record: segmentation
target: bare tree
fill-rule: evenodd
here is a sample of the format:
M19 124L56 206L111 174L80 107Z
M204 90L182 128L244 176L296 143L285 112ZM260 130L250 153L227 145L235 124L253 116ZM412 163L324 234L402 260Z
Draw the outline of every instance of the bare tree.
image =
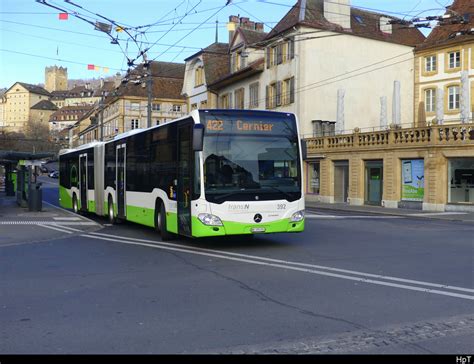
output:
M51 135L48 125L47 124L35 121L30 121L25 125L24 132L12 132L0 131L0 150L6 150L30 152L34 153L37 152L52 152L56 153L59 151L60 147L58 140Z

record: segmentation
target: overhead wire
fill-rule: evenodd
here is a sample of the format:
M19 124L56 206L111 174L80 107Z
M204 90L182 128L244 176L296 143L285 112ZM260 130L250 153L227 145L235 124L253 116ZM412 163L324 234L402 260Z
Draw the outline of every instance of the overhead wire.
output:
M199 25L198 27L192 30L191 32L187 34L182 38L178 41L173 44L169 45L168 49L167 49L159 54L158 56L153 59L154 60L160 56L161 55L168 52L171 48L175 47L179 47L181 48L181 52L184 51L185 48L190 48L202 50L202 48L197 47L193 47L179 46L178 43L185 38L191 33L199 28ZM211 18L214 17L215 13L204 22L199 23L200 25L205 24L206 21ZM272 3L274 2L267 1L263 1L261 2L268 3ZM217 12L221 11L223 7L218 7L219 11ZM157 45L159 43L155 42L154 41L153 45ZM88 34L84 34L86 35L94 36L96 35ZM279 5L283 5L285 4L273 3ZM177 56L176 55L173 59L173 60L176 59ZM62 32L62 29L57 29L57 28L54 30L61 30ZM83 34L85 33L74 32L76 33ZM49 58L48 56L48 59L53 59L57 60L54 58ZM76 63L79 64L82 64L78 62L74 62ZM112 69L117 69L115 68L109 68ZM31 24L27 24L25 25L29 25ZM49 29L53 29L55 28L51 28ZM119 70L123 71L122 69ZM14 23L16 22L11 22ZM49 27L44 27L47 28ZM19 53L21 52L16 52ZM22 53L25 54L27 53ZM81 63L84 64L86 63Z

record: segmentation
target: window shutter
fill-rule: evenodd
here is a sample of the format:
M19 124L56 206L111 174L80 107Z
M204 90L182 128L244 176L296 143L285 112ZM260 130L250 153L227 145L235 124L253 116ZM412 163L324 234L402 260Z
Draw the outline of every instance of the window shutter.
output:
M290 80L290 103L294 103L295 101L295 79L293 76Z
M275 106L281 106L281 98L282 82L280 81L279 80L276 84L276 99Z
M268 68L270 68L271 64L270 66L271 54L271 49L269 46L266 50L267 59L266 66Z
M235 63L235 53L231 55L230 60L230 64L231 62L230 67L231 73L235 72L234 71Z
M265 108L268 109L269 109L269 87L267 84L266 88L265 101Z
M295 42L294 37L290 39L289 44L289 59L293 59L295 55Z
M281 64L282 62L282 44L279 44L276 49L277 53L277 64Z

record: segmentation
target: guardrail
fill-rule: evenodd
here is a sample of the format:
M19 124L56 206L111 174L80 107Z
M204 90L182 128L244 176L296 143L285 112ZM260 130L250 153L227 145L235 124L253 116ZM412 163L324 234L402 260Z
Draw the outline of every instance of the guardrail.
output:
M356 128L352 134L343 134L331 136L317 137L306 138L308 153L317 153L323 151L343 150L361 148L361 149L372 148L376 149L390 147L396 148L398 147L403 148L409 146L413 147L455 145L462 145L466 144L474 146L474 124L451 124L449 125L433 125L425 127L399 128L392 126L387 130L368 132L361 132Z

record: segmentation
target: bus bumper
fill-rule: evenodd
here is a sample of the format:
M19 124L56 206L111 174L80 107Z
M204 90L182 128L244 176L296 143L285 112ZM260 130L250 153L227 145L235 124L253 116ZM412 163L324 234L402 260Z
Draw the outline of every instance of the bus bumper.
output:
M300 232L304 231L304 220L297 222L292 222L288 219L279 220L262 224L252 224L240 223L225 221L223 222L223 226L208 226L204 224L196 218L193 217L192 233L193 237L209 237L214 236L237 235L241 235L258 234Z

